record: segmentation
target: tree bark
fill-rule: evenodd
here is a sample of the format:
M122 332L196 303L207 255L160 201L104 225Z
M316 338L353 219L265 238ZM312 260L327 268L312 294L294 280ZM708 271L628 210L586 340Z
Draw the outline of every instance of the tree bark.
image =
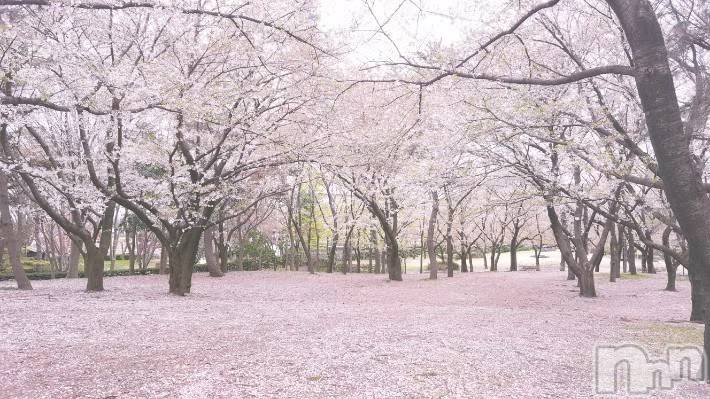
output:
M663 253L664 261L667 272L667 284L665 290L668 291L676 291L676 284L677 264L672 257L668 252L664 251ZM664 229L662 236L662 244L666 247L670 248L670 235L673 229L669 226Z
M12 272L17 284L18 289L23 290L31 290L32 286L30 281L25 272L21 262L21 244L19 238L19 233L15 228L10 211L9 200L9 178L7 174L0 170L0 232L3 236L3 241L7 250Z
M616 279L620 277L619 273L620 271L620 265L619 252L617 248L619 244L617 240L617 231L616 226L612 226L610 233L611 236L610 241L610 282L616 282Z
M697 168L689 147L689 141L684 130L672 75L668 60L668 54L661 28L652 5L646 0L607 0L620 22L632 52L637 90L644 112L649 135L658 164L658 173L664 184L664 192L687 241L692 266L705 296L702 307L707 310L710 288L710 212L710 199L704 189L702 174ZM710 353L710 312L705 312L705 353Z
M86 252L86 261L84 267L84 272L87 279L87 291L92 292L103 291L104 260L108 253L111 244L113 231L113 219L116 206L115 202L111 201L106 205L100 224L100 230L99 243L98 247L92 242L85 242Z
M208 272L210 277L223 277L224 275L218 262L214 246L214 233L216 228L215 226L211 226L204 230L203 239L203 243L205 258L207 265Z
M437 279L438 275L438 265L436 251L435 234L439 204L438 193L434 190L431 194L432 198L432 206L428 225L427 236L427 249L429 260L429 279Z
M190 292L192 275L202 233L202 229L198 227L192 227L182 232L181 236L171 244L169 258L170 269L169 274L169 292L174 295L183 296Z
M66 277L69 278L79 278L79 264L81 256L81 249L74 240L71 240L71 246L68 264L67 274Z

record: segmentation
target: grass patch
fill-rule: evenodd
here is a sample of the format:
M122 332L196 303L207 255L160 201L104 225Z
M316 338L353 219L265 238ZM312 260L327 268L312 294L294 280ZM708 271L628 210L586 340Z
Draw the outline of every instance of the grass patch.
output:
M644 273L639 273L634 275L629 273L622 273L620 278L618 279L623 280L642 280L646 279L651 278L652 275ZM611 274L607 273L595 273L595 278L609 280Z
M626 329L630 336L630 341L641 344L652 354L656 356L662 355L667 346L683 346L687 345L702 346L703 342L703 324L686 323L678 324L654 322L636 323L628 325Z

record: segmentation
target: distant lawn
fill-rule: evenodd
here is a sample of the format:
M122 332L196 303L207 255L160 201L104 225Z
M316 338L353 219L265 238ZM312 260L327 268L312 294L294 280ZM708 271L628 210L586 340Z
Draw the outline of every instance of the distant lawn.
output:
M622 273L620 279L623 280L641 280L650 278L652 276L649 274L640 272L636 274L624 273ZM610 277L610 273L595 273L595 278L602 279L607 279L607 281Z
M50 264L48 260L37 259L29 257L22 257L21 261L26 272L50 272ZM11 268L8 257L4 255L2 264L0 266L0 275L4 275L11 274ZM115 270L128 270L130 261L126 259L115 260ZM149 263L148 267L157 267L159 264L159 259L154 259ZM104 270L110 270L111 266L111 261L104 261ZM79 271L83 271L84 269L83 259L80 258L79 265ZM137 261L134 268L138 269L138 263Z

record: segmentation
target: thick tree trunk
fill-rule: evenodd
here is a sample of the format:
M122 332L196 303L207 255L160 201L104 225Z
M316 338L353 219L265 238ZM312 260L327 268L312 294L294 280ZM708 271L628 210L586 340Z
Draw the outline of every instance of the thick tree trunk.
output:
M399 249L397 241L391 241L387 248L388 252L387 257L388 262L387 268L390 280L395 281L402 281L402 274L401 261L399 255Z
M703 282L701 278L697 278L699 273L694 272L692 268L688 270L688 272L691 288L691 310L690 321L695 322L704 322L704 310L705 296L703 288Z
M201 229L197 227L193 227L183 232L179 240L171 245L169 259L170 268L169 277L169 292L174 295L183 296L190 292L192 275L202 233Z
M90 292L103 291L103 284L104 262L105 258L108 254L112 239L113 231L113 221L116 204L111 201L107 205L102 216L100 227L99 245L97 248L93 242L84 242L87 254L84 268L84 272L87 279L87 286L86 290Z
M582 272L579 277L579 282L580 296L590 298L596 297L595 285L594 280L594 272L591 268Z
M92 244L85 244L86 248L86 253L84 257L84 273L87 280L87 286L86 290L89 292L103 291L103 279L104 257L99 248Z
M705 296L702 307L707 310L710 287L710 200L703 186L702 173L698 170L689 147L688 138L684 130L662 30L652 5L646 0L607 0L619 19L632 52L637 90L644 112L649 135L658 164L658 173L664 183L664 192L687 241L691 263ZM705 312L705 352L710 354L710 312Z

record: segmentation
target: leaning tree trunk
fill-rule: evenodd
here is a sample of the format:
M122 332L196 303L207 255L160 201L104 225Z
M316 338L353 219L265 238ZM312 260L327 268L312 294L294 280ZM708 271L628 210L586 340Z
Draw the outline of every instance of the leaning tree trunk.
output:
M192 275L202 233L201 229L196 226L184 231L178 241L171 243L169 258L170 269L169 274L169 292L174 295L183 296L190 292Z
M652 5L648 0L606 0L620 21L632 53L637 90L645 115L648 132L658 164L658 173L664 184L664 192L688 244L690 262L705 297L701 307L707 310L710 287L710 200L704 187L702 173L698 170L684 130L663 33ZM705 332L704 339L705 353L710 353L710 312L705 312ZM710 373L705 374L710 378Z

